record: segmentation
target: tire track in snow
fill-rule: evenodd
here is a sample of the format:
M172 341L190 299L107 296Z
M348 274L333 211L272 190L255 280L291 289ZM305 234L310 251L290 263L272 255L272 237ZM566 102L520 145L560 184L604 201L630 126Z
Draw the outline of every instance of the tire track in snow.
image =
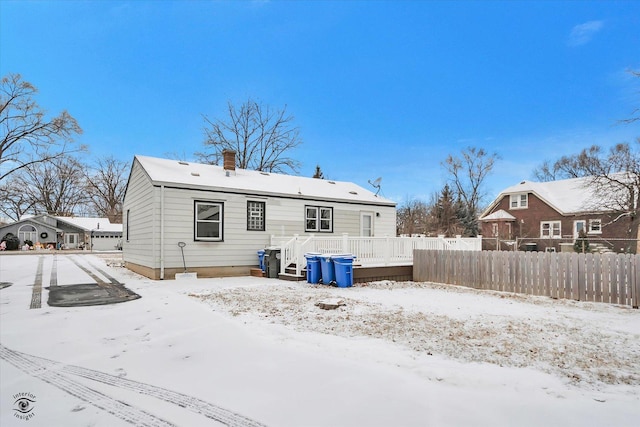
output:
M150 413L108 396L98 391L92 389L72 379L53 368L60 368L55 362L40 360L42 361L33 360L30 355L11 350L0 344L0 358L6 361L27 374L40 379L69 394L136 426L155 427L169 427L175 425Z
M198 398L170 390L148 384L131 380L97 371L72 365L67 365L47 359L15 351L9 350L13 353L43 368L55 366L63 372L123 389L129 390L165 401L201 415L230 427L266 427L266 425L237 413L223 408ZM6 347L0 345L1 349L5 351Z
M32 291L32 296L30 305L30 309L37 309L41 308L41 303L42 281L43 271L44 257L40 256L38 259L37 269Z
M107 273L103 270L90 261L87 261L90 266L101 274L109 280L112 284L117 285L124 285L124 284L120 282L112 276Z
M51 269L50 281L49 285L52 286L57 286L57 254L54 254L53 256L52 271Z
M115 298L125 298L129 296L129 293L122 289L123 285L113 279L116 284L112 283L108 283L99 277L93 272L86 267L80 264L78 260L73 257L68 258L78 267L92 278L96 283L99 286L107 291L109 295Z

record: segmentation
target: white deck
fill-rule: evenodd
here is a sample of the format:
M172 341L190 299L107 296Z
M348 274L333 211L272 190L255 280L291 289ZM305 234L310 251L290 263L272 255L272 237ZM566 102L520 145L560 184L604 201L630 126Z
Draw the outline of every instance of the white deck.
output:
M303 236L283 237L271 236L271 246L281 248L281 266L280 271L284 272L286 267L296 264L296 275L300 275L306 262L304 255L308 253L333 254L351 254L355 256L357 264L364 267L374 267L408 265L413 265L413 250L418 249L482 251L482 236L471 238L463 238L459 236L452 238L447 238L443 236L433 237L357 237L344 234L340 236Z

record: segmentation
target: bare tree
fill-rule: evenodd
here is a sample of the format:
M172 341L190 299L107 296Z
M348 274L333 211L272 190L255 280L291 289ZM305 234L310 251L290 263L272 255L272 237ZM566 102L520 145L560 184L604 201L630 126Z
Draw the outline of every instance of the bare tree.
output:
M46 162L31 163L23 168L17 175L15 183L33 205L34 213L45 212L52 215L67 216L74 215L78 209L82 208L86 201L86 188L84 182L83 166L74 158L67 156L59 156Z
M459 156L449 155L442 164L448 174L455 197L462 202L463 209L463 213L460 219L465 225L465 235L474 236L478 235L478 222L477 218L480 207L486 196L483 187L486 178L492 170L498 157L496 153L490 154L482 148L469 147L462 150Z
M34 100L34 96L37 92L36 87L22 79L20 74L10 74L2 78L0 88L0 183L11 174L29 166L49 161L85 148L73 144L73 136L83 132L76 121L67 111L63 111L57 116L51 119L45 118L45 113Z
M631 117L621 120L622 123L629 124L638 121L640 121L640 108L636 108L631 114ZM627 71L635 77L640 78L640 71L629 70Z
M315 171L313 176L311 177L318 179L325 179L324 173L322 171L320 167L320 165L316 165Z
M533 178L541 182L556 181L554 180L575 178L587 176L590 173L582 167L577 156L563 156L552 164L547 159L533 171Z
M268 172L283 172L288 171L297 172L300 166L299 162L288 156L291 150L300 145L302 141L299 135L299 129L293 125L294 117L286 112L286 106L282 109L273 109L249 98L237 109L229 100L228 105L228 118L221 120L217 119L213 120L203 116L206 123L205 132L206 138L204 142L205 148L211 148L212 152L208 153L195 153L199 160L211 164L218 164L222 157L222 151L226 149L236 151L236 167L243 169L249 169Z
M106 217L113 223L122 223L122 205L127 182L129 164L111 156L106 158L97 160L95 165L86 176L88 192L88 202L93 211L99 216Z
M398 208L396 217L397 225L397 234L400 235L425 234L428 230L428 217L430 209L426 203L420 200L414 199L408 199Z
M628 237L637 237L640 231L640 137L635 144L631 145L627 143L618 144L606 151L598 146L593 146L576 155L577 160L587 173L588 177L587 183L594 191L594 200L586 202L585 209L594 209L597 200L598 208L608 210L617 214L611 222L619 221L626 217L629 222Z
M24 190L22 181L18 179L19 173L17 173L5 179L4 179L0 185L0 212L6 217L15 221L19 220L24 215L30 212L36 214L35 209L36 201L27 195Z

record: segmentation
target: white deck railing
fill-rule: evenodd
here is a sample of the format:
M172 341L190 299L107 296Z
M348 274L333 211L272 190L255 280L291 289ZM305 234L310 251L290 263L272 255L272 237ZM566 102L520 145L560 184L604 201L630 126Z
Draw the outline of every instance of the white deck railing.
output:
M303 236L295 235L291 237L271 237L271 246L281 247L281 272L285 272L285 267L296 264L296 274L300 275L302 269L306 263L304 256L307 253L334 254L355 254L357 264L365 267L403 265L410 265L413 261L413 249L453 250L482 251L482 237L466 238L458 236L454 238L436 237L354 237L344 234L340 236Z

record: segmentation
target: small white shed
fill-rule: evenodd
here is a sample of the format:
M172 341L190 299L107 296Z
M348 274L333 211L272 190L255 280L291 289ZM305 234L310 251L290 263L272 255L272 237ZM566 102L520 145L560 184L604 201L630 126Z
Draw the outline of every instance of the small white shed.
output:
M395 236L396 232L396 204L350 182L342 182L239 169L235 169L235 153L226 151L224 166L208 165L135 155L124 199L123 254L126 267L151 279L169 279L184 271L183 256L188 272L197 272L199 277L217 277L247 275L258 265L257 251L268 246L272 236L314 235ZM180 242L185 244L181 251Z

